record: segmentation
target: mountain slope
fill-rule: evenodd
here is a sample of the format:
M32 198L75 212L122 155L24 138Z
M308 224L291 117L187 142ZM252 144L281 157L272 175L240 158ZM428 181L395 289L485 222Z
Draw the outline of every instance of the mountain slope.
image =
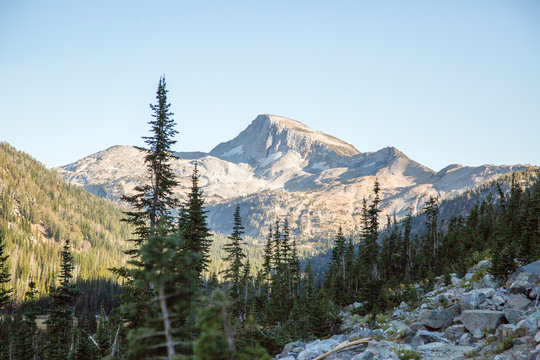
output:
M61 246L67 237L71 240L75 265L74 274L76 279L85 279L112 278L112 274L106 269L126 262L122 251L130 234L128 226L119 220L124 216L118 206L67 183L53 171L49 170L28 155L18 151L6 143L0 143L0 230L6 234L7 249L10 256L12 280L16 299L22 299L31 278L35 281L41 294L48 292L49 286L56 284L59 271Z
M361 153L353 146L331 136L312 129L297 121L273 115L258 115L248 127L232 140L219 144L208 154L197 152L175 154L180 157L174 161L173 168L181 183L176 191L180 199L184 197L189 185L189 176L196 161L200 170L201 184L207 199L210 226L215 231L227 233L231 231L232 212L236 203L240 203L247 233L256 236L279 216L289 216L293 231L309 237L319 235L340 225L347 231L358 230L362 198L369 198L375 180L379 180L382 190L382 214L395 214L398 218L405 215L409 206L416 212L431 195L445 199L510 172L527 168L526 166L501 166L485 165L477 167L449 166L438 173L410 159L396 148L390 147L374 152ZM117 201L122 194L131 192L135 186L146 180L142 153L133 147L115 146L58 169L57 170L65 179L102 197Z

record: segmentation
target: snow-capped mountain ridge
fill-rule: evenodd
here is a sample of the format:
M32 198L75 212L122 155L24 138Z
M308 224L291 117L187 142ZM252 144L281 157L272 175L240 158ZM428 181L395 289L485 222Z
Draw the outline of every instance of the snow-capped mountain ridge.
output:
M447 198L468 188L474 188L484 182L511 171L524 169L525 165L464 167L454 164L436 172L412 160L392 146L373 152L360 152L353 146L334 137L312 129L297 121L274 115L258 115L249 126L233 139L218 145L208 153L199 152L177 153L172 166L181 183L177 190L178 197L184 197L188 188L193 165L197 162L201 177L200 183L207 199L209 225L213 230L228 233L232 226L232 214L237 203L241 205L244 222L248 235L259 235L276 216L288 215L293 229L309 236L333 229L340 224L346 230L358 230L360 221L359 217L362 197L370 197L375 179L381 184L383 214L396 214L398 218L406 214L408 206L418 210L431 195ZM133 146L114 146L56 170L71 183L83 187L99 196L118 201L123 194L132 192L135 186L147 181L143 153Z

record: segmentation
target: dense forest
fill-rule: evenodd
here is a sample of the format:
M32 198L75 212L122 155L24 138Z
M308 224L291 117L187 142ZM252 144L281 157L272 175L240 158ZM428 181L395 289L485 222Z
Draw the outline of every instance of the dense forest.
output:
M357 313L382 313L404 300L413 305L433 284L436 276L459 272L483 258L491 258L493 273L502 281L516 266L540 258L540 181L537 174L530 172L512 174L510 178L467 193L459 200L467 203L466 211L453 210L452 216L444 216L452 207L434 197L425 203L422 216L409 215L403 222L379 217L380 187L375 183L372 201L362 200L362 232L347 237L337 228L325 272L316 282L309 259L301 266L301 248L291 233L287 219L278 219L269 226L260 252L254 239L247 245L239 206L230 220L234 230L227 236L213 237L208 228L197 168L193 172L187 200L180 203L171 190L177 183L169 165L176 129L167 98L166 82L163 77L159 82L155 104L151 104L150 136L144 136L148 182L123 199L130 206L123 211L59 181L36 162L5 144L1 146L0 168L2 172L0 246L0 360L37 359L269 359L291 340L322 338L340 330L340 307L359 301ZM47 294L46 302L39 303L38 293ZM95 299L100 291L109 299ZM92 215L81 219L82 210ZM50 207L56 210L52 214L44 210Z
M73 276L81 281L113 278L107 268L117 266L125 261L125 242L120 240L130 237L129 225L121 221L123 215L121 209L105 200L100 199L79 188L69 185L53 172L46 169L42 164L4 142L0 144L0 231L4 236L4 242L10 254L10 270L12 277L13 299L17 302L23 299L29 282L34 281L38 294L45 294L56 282L60 265L59 253L66 238L70 238L74 260Z

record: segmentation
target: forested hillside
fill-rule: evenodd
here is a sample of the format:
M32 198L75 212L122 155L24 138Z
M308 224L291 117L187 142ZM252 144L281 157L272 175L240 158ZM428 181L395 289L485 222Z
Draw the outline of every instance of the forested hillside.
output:
M35 282L40 295L46 294L50 286L56 282L60 267L60 250L65 239L71 239L74 259L74 277L79 280L88 279L109 279L113 276L107 269L125 261L125 256L122 252L126 245L125 239L131 237L128 225L120 221L123 215L119 207L95 196L82 189L67 184L60 176L44 167L41 163L6 143L0 143L0 232L4 233L8 256L15 301L23 298L31 278Z

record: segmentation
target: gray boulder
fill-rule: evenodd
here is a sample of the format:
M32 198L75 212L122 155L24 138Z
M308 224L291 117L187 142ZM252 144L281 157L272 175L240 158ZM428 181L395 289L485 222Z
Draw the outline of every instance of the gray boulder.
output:
M505 320L505 316L503 312L499 311L487 310L466 310L462 312L462 320L465 327L475 338L482 338L484 335L484 330L490 331L495 329Z
M460 346L446 343L442 342L434 342L428 344L422 345L417 348L417 350L421 355L423 360L438 360L442 359L449 360L454 360L461 359L465 358L464 354L474 349L470 346Z
M521 293L527 295L529 291L533 288L536 279L536 275L528 272L520 272L514 280L510 280L507 284L508 289L514 294Z
M505 308L503 311L508 322L514 324L515 324L524 316L524 312L523 311L509 308Z
M392 342L388 341L380 340L382 341L378 341L372 340L368 345L366 351L369 351L375 354L375 359L386 359L399 360L399 357L395 354L394 350L396 344Z
M397 334L399 334L403 337L405 337L412 334L414 332L403 322L404 321L394 320L390 322L390 324Z
M410 344L413 348L417 348L419 346L430 343L435 342L443 342L449 343L449 340L446 339L436 332L432 332L425 330L419 330L412 339Z
M454 325L447 328L446 329L444 333L445 337L453 341L460 339L462 335L466 332L466 328L462 325Z
M472 291L465 293L461 296L461 305L463 310L473 310L478 308L480 304L481 304L486 301L486 296L482 291L478 290L472 290Z
M498 286L497 282L496 281L493 276L494 275L488 274L486 274L482 279L481 283L485 286L483 287L492 288L497 288Z
M282 359L283 358L284 358L290 354L294 348L304 348L306 344L304 342L300 341L296 341L288 343L283 347L283 350L280 355Z
M351 360L374 360L375 358L375 354L374 352L370 350L369 350L364 351L364 352L353 357Z
M305 345L305 349L298 354L297 360L310 360L331 350L336 347L340 343L338 341L330 339L324 340L316 340Z
M517 269L518 272L524 272L532 274L539 278L540 278L540 259L536 261L523 266Z
M524 295L520 293L521 294L514 294L510 296L506 304L508 308L518 310L525 310L532 306L533 303Z
M421 323L425 326L432 329L440 329L448 326L452 324L454 318L460 314L460 306L456 304L440 311L436 310L429 310L424 312L421 316Z

